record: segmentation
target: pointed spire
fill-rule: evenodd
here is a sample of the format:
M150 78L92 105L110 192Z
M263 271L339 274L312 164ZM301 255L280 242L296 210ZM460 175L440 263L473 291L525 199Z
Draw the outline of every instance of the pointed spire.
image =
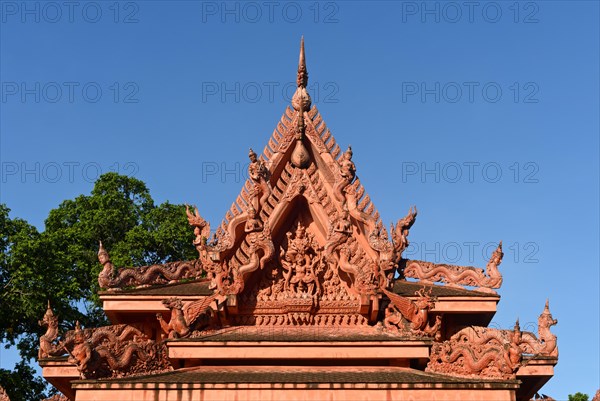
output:
M545 307L542 313L542 315L551 315L551 313L549 309L549 299L546 299Z
M306 89L308 81L308 75L307 71L303 36L301 39L299 61L297 76L297 89L292 98L292 105L295 111L299 111L302 116L304 112L309 111L311 104L311 99ZM298 125L298 130L304 132L304 120L299 118Z
M49 298L47 301L47 309L44 316L46 319L50 319L54 318L54 314L52 309L51 306Z
M302 36L301 40L299 61L297 77L297 88L292 98L292 106L298 113L296 129L296 145L291 157L291 161L294 166L298 168L307 168L310 163L310 155L302 142L306 129L304 113L310 111L311 99L306 89L308 78L306 66L304 46L304 40Z
M306 87L308 82L308 74L306 66L305 51L304 44L304 40L303 36L301 37L300 50L297 80L297 87Z

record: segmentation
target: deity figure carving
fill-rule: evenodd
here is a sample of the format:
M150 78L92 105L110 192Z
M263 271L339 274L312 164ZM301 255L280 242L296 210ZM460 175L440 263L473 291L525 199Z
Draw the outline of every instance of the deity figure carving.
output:
M40 337L40 347L38 351L38 359L47 358L47 357L61 355L63 352L62 348L54 344L54 342L58 337L58 318L54 314L48 301L47 309L42 320L38 321L38 324L43 327L47 327L47 332Z
M441 343L435 343L432 348L430 361L425 371L441 373L449 373L462 376L475 376L487 378L493 378L514 379L516 372L521 365L523 352L520 346L523 340L518 320L513 331L500 330L482 327L471 326L461 330L448 340Z
M390 287L397 266L393 244L388 239L388 235L387 231L380 222L368 235L368 242L372 249L377 250L379 258L377 262L373 262L372 264L374 276L377 281L377 286L382 289L386 289Z
M481 269L468 266L458 266L418 261L408 261L404 270L405 277L416 278L426 283L437 282L443 282L451 286L458 287L458 285L479 287L476 289L483 292L496 293L491 288L500 288L503 278L497 267L501 264L503 256L502 243L501 241L497 248L492 254L488 263L487 263L485 272Z
M201 257L206 255L206 249L207 241L210 235L210 224L200 216L198 209L195 205L194 208L194 213L190 212L188 205L186 203L186 213L189 224L194 228L194 232L195 238L193 242L194 245L200 254Z
M188 337L191 333L193 329L197 327L196 323L201 316L210 312L210 305L214 300L217 294L195 301L185 306L185 309L182 300L176 297L163 300L162 302L167 308L171 310L171 314L169 322L165 322L160 312L156 316L164 333L168 336L169 339L176 338L181 338ZM205 326L209 323L205 321Z
M407 298L386 290L383 291L391 301L385 313L384 326L388 329L414 335L436 337L441 327L442 317L437 315L433 324L430 323L430 311L434 309L435 305L435 301L431 294L431 290L427 293L424 288L414 293L419 297L415 302Z
M287 250L281 249L280 254L280 261L284 270L283 274L285 281L284 289L293 293L302 293L315 294L315 290L321 292L318 276L322 269L321 264L321 260L320 249L314 239L306 230L302 223L299 221L294 235L290 232L287 233Z
M103 268L99 274L98 281L100 288L111 290L118 290L128 286L148 286L158 284L174 283L180 280L199 277L202 272L202 267L200 261L180 261L141 267L133 267L116 269L112 263L109 254L104 248L102 242L99 243L98 260L102 264Z
M88 371L88 364L90 363L92 356L92 348L90 344L86 339L83 331L78 321L77 320L74 335L74 345L72 351L69 352L69 356L68 361L76 364L81 375L81 379L85 379L85 372Z
M245 224L244 231L247 233L251 233L260 231L263 229L262 224L258 218L257 219L257 214L256 210L253 206L249 206L247 210L247 214L248 216Z
M257 213L259 212L271 193L271 187L269 181L269 171L262 160L258 159L257 155L250 147L249 154L250 163L248 167L248 174L253 184L251 195L252 197L252 205Z
M349 145L348 148L344 153L338 162L340 170L340 175L336 182L334 186L334 192L336 199L344 205L346 204L346 197L344 193L344 189L352 182L356 175L356 168L354 163L352 160L353 151Z
M324 256L327 261L332 261L331 258L334 253L339 246L346 242L352 234L352 224L350 220L348 209L344 208L342 210L332 222L330 222L330 226L327 242L324 249ZM337 262L335 259L333 262Z

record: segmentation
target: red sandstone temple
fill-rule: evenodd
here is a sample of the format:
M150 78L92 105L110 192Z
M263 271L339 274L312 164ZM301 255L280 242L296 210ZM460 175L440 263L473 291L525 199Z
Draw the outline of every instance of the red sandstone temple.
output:
M98 278L104 310L113 326L81 328L58 334L58 319L49 307L41 323L49 328L40 340L39 361L46 379L72 401L296 400L301 399L354 400L530 400L552 376L558 355L556 336L549 329L557 323L546 304L539 316L537 334L521 331L518 320L512 329L501 330L487 327L496 312L502 278L499 268L503 255L501 242L484 269L403 259L410 229L418 215L415 207L387 230L358 177L350 146L342 152L306 90L308 78L302 41L295 94L260 156L250 149L249 177L215 233L196 208L186 211L195 234L199 259L133 268L115 267L101 242L98 255L103 268Z

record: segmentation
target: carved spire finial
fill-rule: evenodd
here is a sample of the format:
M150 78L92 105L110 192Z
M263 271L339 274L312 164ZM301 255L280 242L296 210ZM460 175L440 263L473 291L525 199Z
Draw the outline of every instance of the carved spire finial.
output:
M542 315L551 315L551 313L549 309L549 299L546 299L546 301L544 309L542 313Z
M297 76L297 89L292 98L292 105L295 110L300 112L300 117L311 108L311 99L306 89L308 81L308 74L306 66L304 46L304 40L302 36L300 50L299 62ZM304 132L304 121L301 117L298 121L298 128Z
M51 307L50 300L47 301L47 306L46 315L50 316L54 316L53 311Z
M102 241L99 241L99 245L98 258L99 262L103 265L110 261L110 257L108 253L104 247Z
M297 80L297 87L306 87L308 82L308 74L306 66L305 53L304 44L304 40L303 36L301 37L300 50Z

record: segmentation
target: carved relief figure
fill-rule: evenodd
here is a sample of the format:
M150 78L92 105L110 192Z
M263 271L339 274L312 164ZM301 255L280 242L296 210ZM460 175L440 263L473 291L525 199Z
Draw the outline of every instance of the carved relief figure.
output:
M181 299L175 297L161 301L167 308L171 310L171 316L168 323L164 321L162 314L158 313L157 318L163 331L167 335L169 339L176 338L183 338L189 336L191 332L200 316L208 312L211 304L217 295L212 295L201 300L190 303L185 308Z
M331 257L341 244L345 243L352 234L352 224L349 217L349 213L347 209L343 208L341 213L330 223L330 228L326 244L324 250L324 255L327 261L337 262L334 258L332 261Z
M193 242L200 255L206 257L206 249L207 241L210 235L210 224L200 216L198 209L195 205L194 208L194 213L191 213L187 204L186 205L186 213L189 224L194 227L194 232L195 238Z
M91 360L92 356L92 348L90 344L86 339L83 331L80 326L79 322L77 320L74 335L74 345L72 351L69 352L69 356L68 361L76 364L81 375L81 378L85 379L86 378L85 374L88 370L88 365Z
M293 293L303 293L314 294L316 288L320 293L319 281L317 277L319 270L321 260L318 246L310 234L307 234L305 227L299 221L294 235L290 232L287 233L287 249L280 252L280 261L285 272L283 273L285 280L285 290L289 290Z
M335 184L334 189L334 193L336 198L344 205L346 204L346 197L344 193L344 189L352 182L355 177L356 173L356 168L352 158L353 153L350 145L338 162L339 166L340 175Z
M251 192L253 206L256 212L259 212L271 193L271 187L269 181L269 172L262 160L258 159L257 154L250 148L249 155L250 163L248 169L248 173L253 183L252 194Z
M435 323L430 324L430 310L434 309L435 303L431 295L431 289L428 294L424 288L415 293L419 298L414 302L411 300L394 293L384 290L391 302L386 310L386 315L383 323L386 328L397 331L406 332L409 334L431 336L436 336L441 326L441 315L436 316ZM408 328L402 323L407 320Z
M255 208L253 206L249 206L247 212L248 217L245 224L244 231L247 233L257 232L262 230L262 224L258 218L256 217L257 213Z

